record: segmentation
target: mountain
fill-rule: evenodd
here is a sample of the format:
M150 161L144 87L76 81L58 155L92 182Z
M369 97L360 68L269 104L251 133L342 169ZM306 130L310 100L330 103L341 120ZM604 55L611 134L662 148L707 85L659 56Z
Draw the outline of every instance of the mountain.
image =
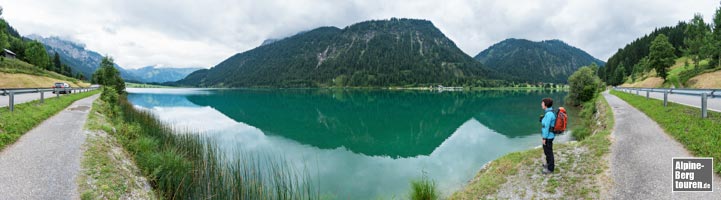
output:
M537 42L521 39L515 39L511 38L500 42L479 53L474 58L482 63L486 66L496 71L518 77L522 81L531 83L540 82L566 83L569 76L579 68L594 63L600 66L606 64L602 61L595 58L582 50L567 44L559 40L549 40Z
M449 39L429 21L423 20L393 18L389 20L377 20L358 23L341 29L334 27L322 27L301 33L234 55L212 68L197 71L174 84L207 87L314 87L337 86L369 86L373 87L392 86L426 86L440 84L447 86L497 86L506 82L492 79L508 78L485 67L463 52Z
M85 48L85 45L66 40L58 37L44 37L32 34L25 37L41 42L44 45L48 53L52 57L56 51L57 52L62 63L69 65L73 72L80 72L86 77L92 77L92 75L98 68L103 57L102 55L98 53ZM122 78L129 81L140 81L140 79L116 64L116 68L120 71Z
M143 68L135 69L127 69L127 72L136 77L141 81L151 83L156 83L173 82L182 79L192 72L202 69L203 68L168 68L164 67L160 68L152 66L148 66Z
M281 39L270 38L272 39L267 39L262 42L261 45L261 46L273 43L280 40Z

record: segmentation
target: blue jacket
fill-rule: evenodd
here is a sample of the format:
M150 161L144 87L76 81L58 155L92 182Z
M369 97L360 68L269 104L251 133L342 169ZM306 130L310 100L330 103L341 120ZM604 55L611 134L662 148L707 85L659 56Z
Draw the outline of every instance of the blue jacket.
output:
M553 132L549 131L549 127L554 126L555 124L556 117L554 111L553 113L553 108L548 108L546 109L546 113L541 121L542 129L542 138L545 139L553 139L555 138L555 134Z

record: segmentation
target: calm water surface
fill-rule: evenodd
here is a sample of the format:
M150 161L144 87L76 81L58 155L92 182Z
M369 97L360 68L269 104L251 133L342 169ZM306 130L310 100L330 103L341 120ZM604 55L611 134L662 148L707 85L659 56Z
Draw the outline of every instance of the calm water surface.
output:
M214 139L225 149L281 156L298 168L306 169L324 196L343 199L406 198L411 180L418 179L424 173L435 181L445 196L463 186L486 163L509 152L532 148L540 145L540 131L538 116L543 113L540 107L540 100L545 97L552 97L558 106L567 92L539 91L488 91L454 92L367 90L291 89L261 89L227 90L197 89L142 89L130 88L128 98L137 108L150 110L162 120L177 127L199 131ZM567 134L557 140L569 140ZM569 110L571 117L575 116L575 110Z

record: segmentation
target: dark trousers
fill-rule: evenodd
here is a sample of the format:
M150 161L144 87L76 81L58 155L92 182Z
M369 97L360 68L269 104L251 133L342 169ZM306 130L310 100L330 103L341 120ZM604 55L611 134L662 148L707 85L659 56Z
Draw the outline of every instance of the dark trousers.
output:
M543 145L543 150L546 157L546 162L548 166L548 170L552 172L554 171L555 166L554 162L553 147L553 139L546 139L545 145Z

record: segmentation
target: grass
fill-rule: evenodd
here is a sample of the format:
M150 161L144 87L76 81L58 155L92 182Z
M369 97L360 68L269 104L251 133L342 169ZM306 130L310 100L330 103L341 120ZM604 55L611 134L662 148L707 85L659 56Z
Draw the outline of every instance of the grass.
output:
M470 183L466 187L452 195L450 199L479 199L496 193L501 186L508 180L506 178L517 174L520 166L527 165L531 165L533 162L531 158L537 157L542 154L542 149L533 149L529 150L509 153L489 163L481 169Z
M611 94L615 95L627 102L644 113L659 124L663 128L665 132L673 137L695 156L702 157L714 157L714 171L721 174L721 113L708 111L708 119L700 119L701 114L699 108L669 102L667 107L663 107L663 101L655 99L645 99L645 97L616 91L612 91Z
M98 112L99 108L103 106L104 102L98 100L93 103L93 107L86 123L86 129L90 130L92 134L89 134L83 147L84 151L81 163L82 168L78 178L79 191L83 200L88 199L156 199L153 191L145 188L145 181L140 172L133 164L129 154L123 150L118 142L114 138L107 135L106 133L111 132L113 127L102 114Z
M449 199L461 199L508 198L512 199L521 198L525 199L546 198L587 199L600 198L601 191L609 187L609 179L604 172L608 169L607 155L610 151L611 143L609 137L614 124L613 113L604 98L597 97L589 103L583 103L586 114L580 114L584 121L580 127L584 127L588 133L580 142L561 144L554 144L554 153L556 157L556 168L561 172L548 176L541 175L539 170L543 157L542 149L538 148L510 153L490 162L479 171L466 187L453 194Z
M21 104L16 104L14 112L10 112L7 107L0 108L0 150L13 143L19 139L22 135L53 115L64 109L75 101L98 93L98 90L81 93L76 93L68 95L63 95L59 98L53 98L45 99L43 104L38 101L40 100L36 100Z
M0 88L48 88L53 87L54 83L61 82L65 82L69 83L73 87L86 87L90 85L90 84L80 82L76 84L74 83L63 80L42 76L33 75L17 73L10 73L0 72L0 80L4 80L0 84Z
M137 110L121 95L118 106L106 106L99 108L111 121L116 131L110 132L126 150L131 154L134 161L148 179L160 198L167 199L317 199L319 192L315 190L307 172L293 167L282 157L265 156L244 152L233 152L226 154L219 149L213 141L198 133L178 133L171 127L164 124L147 111ZM90 126L98 126L105 130L102 125L95 124Z
M668 73L666 82L663 87L669 87L672 85L676 87L674 88L683 88L684 86L685 81L681 81L679 77L680 73L685 71L692 70L696 67L692 64L691 60L687 57L682 57L677 59L674 65L670 67L670 71ZM688 61L688 67L686 64Z
M68 82L73 84L76 86L81 86L86 87L90 85L77 79L64 76L60 74L43 69L37 67L25 62L18 59L6 58L2 58L0 61L0 72L4 72L10 74L25 74L50 78L48 79L60 80L64 82ZM52 83L42 86L45 87L51 87ZM9 81L7 80L3 79L5 81ZM27 85L23 87L28 87Z
M438 191L436 188L436 185L434 181L429 179L428 177L424 175L420 180L415 180L411 182L411 192L410 196L412 200L435 200L439 198Z
M651 70L644 73L640 73L639 77L635 80L628 79L622 86L627 87L646 87L659 88L657 87L668 88L672 87L679 88L686 88L691 87L695 84L690 83L689 80L702 74L720 70L709 65L710 60L707 59L699 61L699 67L695 66L689 57L680 57L675 60L675 64L670 67L665 81L656 75L655 70Z
M699 67L695 67L693 63L689 63L689 66L687 70L685 70L678 72L678 82L683 83L685 86L689 80L701 74L718 70L717 68L712 68L714 67L709 66L709 60L701 60L699 63Z

